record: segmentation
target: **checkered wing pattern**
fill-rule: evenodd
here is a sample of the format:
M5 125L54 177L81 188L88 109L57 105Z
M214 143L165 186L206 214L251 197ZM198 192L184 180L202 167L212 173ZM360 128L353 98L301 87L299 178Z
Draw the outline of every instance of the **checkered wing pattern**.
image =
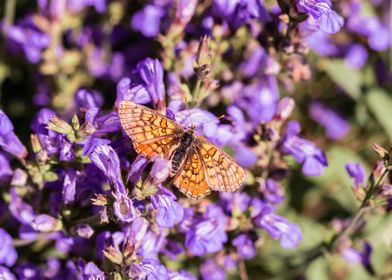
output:
M144 106L128 101L121 101L118 112L123 129L131 139L136 152L140 153L149 158L152 158L157 155L160 155L165 158L170 149L174 145L177 143L178 139L184 131L182 127L166 117Z

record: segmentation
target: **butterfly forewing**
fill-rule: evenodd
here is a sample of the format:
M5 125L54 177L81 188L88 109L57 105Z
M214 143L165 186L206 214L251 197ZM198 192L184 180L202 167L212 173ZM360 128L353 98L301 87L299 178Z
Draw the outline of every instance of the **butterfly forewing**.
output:
M148 108L129 101L121 101L118 111L122 127L127 134L132 140L135 149L138 153L142 153L146 157L151 158L157 155L166 156L170 148L178 142L178 137L183 133L184 129L173 121L158 113Z
M175 169L173 176L171 180L177 188L191 198L199 198L208 194L211 190L230 192L234 191L241 186L245 178L245 172L231 157L216 147L202 136L192 137L190 149L185 149L187 153L184 158L179 169ZM118 111L121 123L123 128L132 141L136 151L149 158L159 155L167 159L178 149L184 150L184 144L179 145L181 137L186 135L185 133L193 135L194 130L188 128L187 132L178 124L164 116L148 108L129 101L121 101Z

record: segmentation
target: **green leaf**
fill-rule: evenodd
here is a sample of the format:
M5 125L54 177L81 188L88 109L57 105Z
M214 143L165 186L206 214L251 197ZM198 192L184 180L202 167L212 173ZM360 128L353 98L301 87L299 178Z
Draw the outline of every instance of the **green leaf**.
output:
M376 88L369 91L366 97L366 101L370 109L380 124L384 129L389 138L392 139L392 120L391 116L392 106L392 96L382 89L380 88Z
M343 60L330 60L323 62L322 66L327 73L333 81L343 89L354 99L358 99L361 93L362 75L360 71L350 68L346 64Z

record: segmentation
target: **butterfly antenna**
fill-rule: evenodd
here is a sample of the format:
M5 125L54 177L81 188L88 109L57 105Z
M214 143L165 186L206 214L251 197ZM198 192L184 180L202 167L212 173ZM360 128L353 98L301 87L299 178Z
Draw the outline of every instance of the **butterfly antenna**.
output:
M186 95L184 95L185 106L186 106L185 110L187 110L189 118L191 124L190 128L193 130L195 130L196 126L193 122L192 119L188 103L188 99Z

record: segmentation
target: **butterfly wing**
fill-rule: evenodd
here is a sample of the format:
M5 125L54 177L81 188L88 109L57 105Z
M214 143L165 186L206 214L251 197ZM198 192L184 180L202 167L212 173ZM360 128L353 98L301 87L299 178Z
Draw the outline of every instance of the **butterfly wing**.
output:
M197 153L192 149L190 149L180 171L178 173L173 179L173 183L178 189L189 197L194 199L198 199L210 193L211 191L206 181L206 175L201 161Z
M232 192L238 189L244 182L246 175L244 170L235 162L233 158L215 146L203 137L197 137L195 141L195 145L199 159L203 166L207 184L213 190L217 191Z
M140 153L149 158L152 158L157 155L165 157L170 149L177 143L179 135L183 134L183 129L182 127L166 117L144 106L128 101L122 101L119 106L118 113L122 127L126 133L131 139L136 152Z

